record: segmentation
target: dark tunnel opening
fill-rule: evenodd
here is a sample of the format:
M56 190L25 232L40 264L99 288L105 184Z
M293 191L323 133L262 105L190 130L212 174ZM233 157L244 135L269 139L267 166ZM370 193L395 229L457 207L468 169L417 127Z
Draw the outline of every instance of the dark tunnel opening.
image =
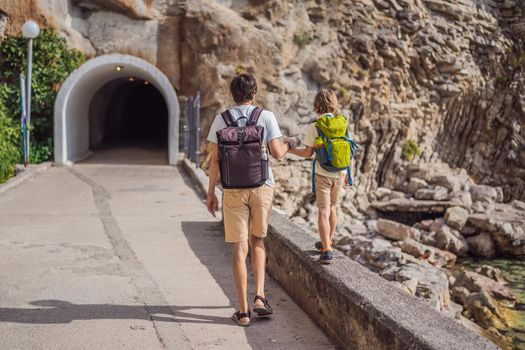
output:
M91 102L89 114L90 128L90 148L94 150L101 148L122 147L161 148L166 150L168 143L168 109L164 98L158 89L152 84L147 81L133 77L116 79L106 84L97 91Z

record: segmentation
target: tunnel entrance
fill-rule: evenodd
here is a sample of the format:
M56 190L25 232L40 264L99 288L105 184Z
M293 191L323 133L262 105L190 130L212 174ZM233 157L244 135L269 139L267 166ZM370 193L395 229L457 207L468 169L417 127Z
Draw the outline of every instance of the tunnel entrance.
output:
M135 164L177 164L179 157L179 105L177 95L169 79L155 66L140 58L128 55L112 54L97 57L89 60L71 74L61 86L55 102L54 137L54 161L60 165L70 165L88 158L100 161L105 157L104 162L122 162L121 158L125 158ZM101 150L113 149L118 151L105 153ZM152 149L162 150L162 152L148 152ZM90 157L95 150L95 157ZM129 153L130 148L135 154Z
M91 102L89 111L90 147L93 151L102 148L128 146L150 148L166 148L168 144L168 110L164 98L158 89L148 81L135 77L116 79L106 84L96 92Z

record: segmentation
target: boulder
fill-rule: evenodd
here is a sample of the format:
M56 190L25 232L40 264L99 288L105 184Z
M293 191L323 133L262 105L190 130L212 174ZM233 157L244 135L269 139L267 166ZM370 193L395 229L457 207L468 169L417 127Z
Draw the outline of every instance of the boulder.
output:
M414 177L411 177L408 184L408 191L411 193L415 193L419 190L427 187L429 185L428 184L425 180Z
M497 199L499 199L499 195L497 190L493 187L485 185L472 185L470 188L470 193L474 202L478 201L483 202L496 202Z
M468 297L471 293L464 287L455 287L451 289L451 296L452 300L457 302L462 305L465 305Z
M461 207L452 207L446 210L445 217L445 221L447 225L459 231L463 228L468 219L469 215L467 210Z
M499 309L491 296L485 291L483 290L479 292L471 293L467 298L464 305L478 324L485 328L494 327L498 329L503 329L504 325L499 318L501 315Z
M457 192L461 191L462 187L462 183L460 179L452 174L440 174L432 177L429 181L429 183L445 187L446 188L451 192Z
M455 201L459 201L457 202L461 203L461 207L463 207L469 209L472 207L473 201L472 203L472 198L469 192L461 191L459 192L453 192L449 194L449 196L450 200Z
M477 273L470 271L464 271L459 274L452 288L459 287L464 287L472 293L478 292L484 290L497 299L502 299L510 301L514 301L516 298L513 292L508 288L500 283L497 282L492 279Z
M505 279L503 277L500 269L489 265L483 265L480 267L476 268L475 272L490 278L498 282L498 283L505 284L507 283Z
M401 241L398 245L404 253L410 254L416 258L423 256L426 250L430 250L432 254L428 261L435 266L441 267L447 265L454 265L456 260L456 256L452 253L418 242L412 239L408 239Z
M415 198L421 200L430 200L441 201L448 200L448 189L442 186L436 186L436 187L432 189L428 189L424 188L417 190L414 195Z
M394 221L383 219L379 219L377 222L377 229L380 234L390 239L395 240L402 240L410 238L417 240L421 239L420 238L420 231L414 228Z
M346 236L336 243L336 247L344 252L349 257L363 265L366 266L375 271L381 271L393 266L397 266L398 262L402 258L402 253L400 248L392 246L391 242L379 236L374 238L369 238L362 236Z
M453 199L445 201L425 200L418 200L403 198L397 198L379 202L379 201L371 203L372 208L376 209L376 210L389 213L396 212L419 213L433 214L444 215L444 214L448 208L456 206L463 206L463 203L457 199Z
M402 283L409 280L417 280L418 282L417 289L415 295L421 298L428 304L438 310L441 310L450 304L450 297L448 285L448 280L446 274L441 269L421 264L413 263L411 262L399 268L395 274L395 281Z
M389 189L384 187L380 187L378 188L377 188L374 194L377 199L377 200L381 200L386 197L390 195L393 192Z
M436 231L436 247L453 253L457 255L462 255L466 253L468 249L467 243L462 235L457 231L445 225Z
M467 223L468 221L469 226L472 226L477 228L483 231L489 232L493 232L497 231L497 227L494 219L485 214L479 213L475 214L471 214L469 217Z
M460 231L463 236L472 236L477 234L480 232L478 228L470 226L464 226Z
M484 232L478 235L472 236L467 238L467 243L469 252L477 257L490 258L494 257L496 253L496 247L490 233Z
M525 257L525 223L521 223L513 224L509 222L500 222L496 224L497 230L492 233L492 237L498 248L501 252L512 255L518 257Z
M522 211L525 211L525 202L517 200L513 200L510 204L514 209Z

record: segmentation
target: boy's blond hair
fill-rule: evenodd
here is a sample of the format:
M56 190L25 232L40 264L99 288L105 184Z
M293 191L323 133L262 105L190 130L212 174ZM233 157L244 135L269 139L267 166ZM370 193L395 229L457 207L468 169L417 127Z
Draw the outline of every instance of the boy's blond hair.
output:
M331 113L335 115L339 113L339 106L336 94L332 90L326 89L321 89L316 95L314 99L313 106L314 111L318 114L322 114Z

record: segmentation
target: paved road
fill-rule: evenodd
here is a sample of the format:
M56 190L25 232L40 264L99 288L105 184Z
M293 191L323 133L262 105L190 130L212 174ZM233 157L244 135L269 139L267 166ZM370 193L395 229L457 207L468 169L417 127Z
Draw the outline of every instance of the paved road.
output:
M229 318L234 311L234 291L232 287L229 266L231 256L227 245L223 243L219 222L212 220L187 177L177 168L159 165L134 164L138 159L95 156L88 161L70 168L52 168L0 197L0 349L300 349L333 349L326 337L275 282L270 280L267 286L269 296L277 312L273 320L256 320L253 327L245 329L235 326ZM163 162L161 158L152 155L151 160Z

